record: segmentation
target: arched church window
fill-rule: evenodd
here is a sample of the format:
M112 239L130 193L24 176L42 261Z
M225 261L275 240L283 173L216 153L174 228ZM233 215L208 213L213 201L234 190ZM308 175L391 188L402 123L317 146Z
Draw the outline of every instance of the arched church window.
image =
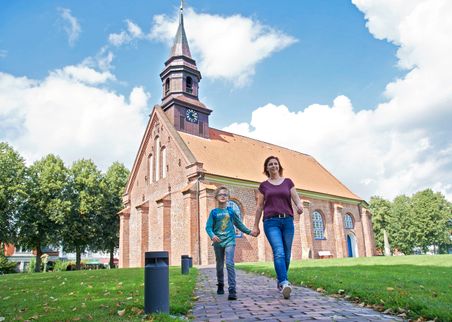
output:
M166 96L169 92L170 88L170 80L168 77L165 82L165 94Z
M229 207L238 215L241 220L243 220L242 212L241 211L240 207L237 202L233 200L229 200L227 204L227 207ZM241 238L243 235L243 233L239 230L236 228L235 227L236 238Z
M155 145L154 143L155 151L155 181L158 181L160 178L160 138L157 136L155 139Z
M314 239L325 239L324 232L324 223L322 215L318 211L314 211L312 215L313 224L314 230Z
M149 157L148 161L149 167L149 172L148 170L149 176L149 181L147 182L152 183L153 181L153 174L154 170L153 167L154 159L153 161L153 156L152 153Z
M162 147L161 151L162 159L162 178L165 178L167 175L167 152L166 147Z
M191 77L189 75L186 79L186 92L188 93L192 93L193 91L193 81Z
M351 215L347 213L344 218L344 225L345 229L353 229L354 227L353 220Z

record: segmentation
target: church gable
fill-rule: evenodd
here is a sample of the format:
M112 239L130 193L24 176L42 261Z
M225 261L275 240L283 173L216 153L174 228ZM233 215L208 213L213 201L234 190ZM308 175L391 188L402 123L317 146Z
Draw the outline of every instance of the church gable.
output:
M147 187L159 182L177 169L181 172L178 176L181 176L187 166L197 163L195 158L171 123L169 121L166 115L162 110L160 106L155 106L151 115L129 178L126 190L126 195L138 195L131 192L135 190L144 195L146 188Z

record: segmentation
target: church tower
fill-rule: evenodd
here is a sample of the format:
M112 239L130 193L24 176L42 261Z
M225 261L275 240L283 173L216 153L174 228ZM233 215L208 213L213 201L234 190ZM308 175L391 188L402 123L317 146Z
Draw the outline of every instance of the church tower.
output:
M169 58L165 63L165 67L160 75L163 89L161 106L171 122L175 126L176 130L203 137L208 138L208 128L209 130L208 118L211 112L203 103L199 101L198 95L199 83L201 79L201 74L197 68L196 61L192 58L187 39L184 27L183 18L183 7L181 3L180 11L179 24Z

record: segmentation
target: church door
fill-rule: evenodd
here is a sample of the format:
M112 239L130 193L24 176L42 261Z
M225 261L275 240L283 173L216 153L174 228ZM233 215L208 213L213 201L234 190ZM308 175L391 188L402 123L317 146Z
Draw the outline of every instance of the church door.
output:
M355 255L353 249L354 251L353 242L354 244L354 240L352 240L352 236L348 235L347 236L347 243L348 253L348 257L353 257L357 256Z

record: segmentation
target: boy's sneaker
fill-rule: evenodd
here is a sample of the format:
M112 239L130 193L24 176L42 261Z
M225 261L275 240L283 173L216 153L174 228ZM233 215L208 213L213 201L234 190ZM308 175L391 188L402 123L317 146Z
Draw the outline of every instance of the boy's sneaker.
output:
M284 298L285 299L289 299L292 291L292 288L288 282L282 284L282 288L281 292Z
M224 284L219 283L218 285L217 283L218 288L217 289L217 294L222 295L220 294L224 294Z
M228 300L237 300L237 297L236 292L230 292L228 296Z

